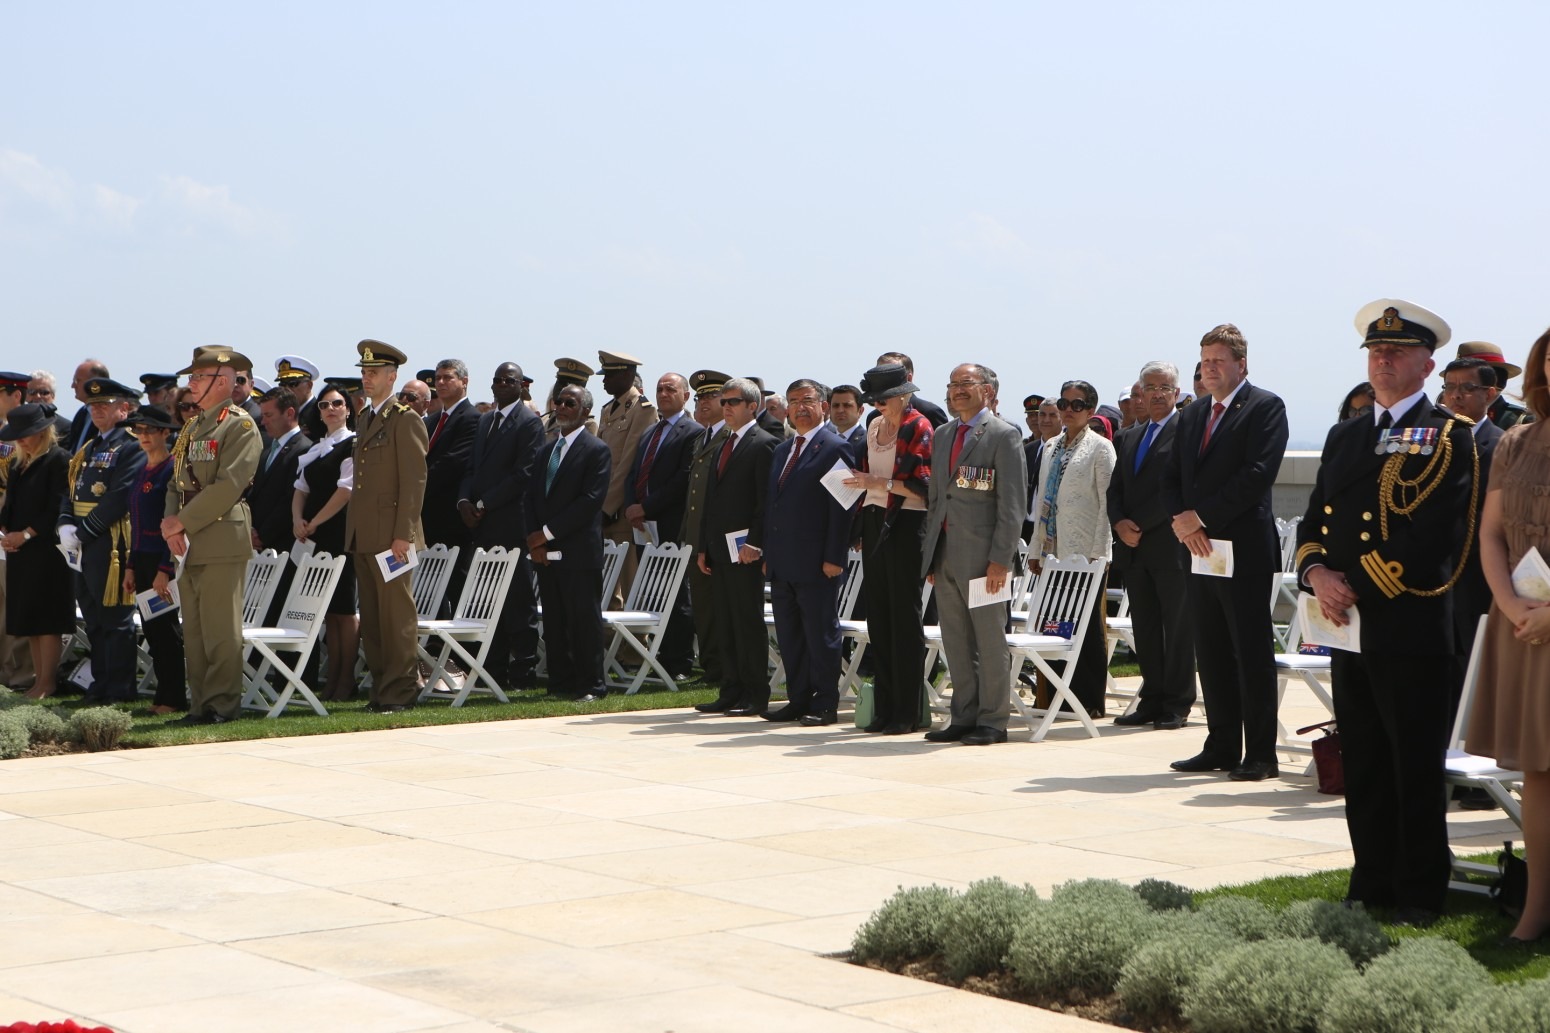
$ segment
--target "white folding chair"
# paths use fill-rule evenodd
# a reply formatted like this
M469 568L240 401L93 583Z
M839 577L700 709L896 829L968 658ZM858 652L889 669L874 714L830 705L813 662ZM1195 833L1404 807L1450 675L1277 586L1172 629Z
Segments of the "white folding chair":
M439 543L417 553L417 564L409 574L412 580L412 591L416 606L417 619L433 619L437 617L445 596L460 548Z
M509 702L503 689L489 674L483 665L489 650L521 553L498 545L489 550L476 549L463 589L452 619L419 619L416 624L420 640L417 648L420 658L430 665L431 671L418 698L419 703L434 698L451 698L453 707L461 706L473 691L488 692L502 703ZM446 668L450 657L455 655L467 672L459 685ZM429 649L433 641L440 646L434 657ZM464 643L475 647L471 653Z
M642 658L629 684L625 694L637 692L651 670L662 683L675 690L678 685L661 664L657 656L679 588L693 554L692 546L664 543L645 547L623 610L602 612L603 622L614 631L604 658L604 674L611 688L621 684L629 675L616 656L627 643Z
M1091 738L1100 735L1084 705L1077 700L1070 686L1078 665L1081 649L1097 597L1102 588L1106 561L1069 557L1064 559L1046 558L1030 595L1028 630L1006 636L1012 653L1009 686L1011 703L1029 725L1032 742L1040 741L1059 717L1077 719ZM1024 700L1019 678L1025 663L1031 663L1047 680L1053 693L1048 708L1041 709ZM1071 628L1070 637L1043 631L1051 626ZM1052 660L1064 660L1064 670L1058 675L1050 664ZM1069 706L1069 714L1061 714L1062 701Z
M1295 738L1282 721L1280 712L1287 685L1293 677L1300 679L1333 719L1335 706L1330 695L1331 679L1331 658L1327 655L1299 653L1302 637L1301 626L1295 614L1283 637L1288 651L1275 653L1274 660L1277 676L1277 724L1280 750L1287 753L1312 757L1311 741Z
M606 609L620 578L628 551L633 547L631 542L604 540L603 545L603 562L600 597L602 608ZM535 571L534 580L534 592L537 597L537 580Z
M938 625L924 625L923 630L926 650L923 663L922 678L929 709L934 713L950 716L950 706L945 697L951 685L951 672L946 663L937 672L937 662L943 651L942 628ZM1009 603L1009 623L1011 630L1025 629L1029 615L1028 607L1029 591L1035 580L1026 559L1026 543L1020 543L1023 550L1022 573L1012 577L1011 599Z
M271 548L260 552L255 552L249 560L246 569L243 597L242 622L245 628L262 626L265 620L285 566L289 559L289 553L278 553Z
M1488 618L1482 615L1477 624L1477 630L1468 663L1461 696L1445 759L1445 780L1449 787L1482 788L1520 830L1522 826L1521 803L1515 791L1521 791L1524 773L1499 767L1493 759L1466 752L1464 742L1477 685ZM1464 876L1471 875L1498 876L1496 866L1456 860L1452 864L1454 876L1449 888L1478 893L1487 891L1479 881L1468 881Z
M872 619L870 612L867 621L843 618L839 621L842 638L842 650L845 642L853 643L853 650L842 671L840 683L840 699L854 701L861 680L859 669L870 643L868 620ZM933 585L928 581L922 583L921 596L921 608L923 613L933 591ZM927 647L928 652L927 671L932 666L929 641Z
M1301 516L1290 520L1275 519L1281 555L1281 571L1273 576L1270 601L1273 633L1281 650L1291 652L1295 650L1295 645L1290 644L1289 633L1290 625L1296 623L1296 608L1300 589L1296 572L1295 559L1297 528L1301 521ZM1285 615L1287 620L1280 620Z
M243 628L245 693L242 703L243 708L266 710L266 718L274 718L286 710L296 695L319 716L327 716L327 711L301 677L323 627L326 610L349 556L315 552L298 567L280 612L279 625L272 627L247 627ZM271 669L280 672L286 685L277 693L268 685L267 677ZM294 661L289 663L279 655L282 651ZM255 652L260 660L255 668L252 662Z
M842 580L837 603L837 616L840 621L848 620L852 614L859 596L863 574L861 560L862 553L858 548L847 551L845 569L840 576ZM769 663L772 669L770 684L772 696L785 681L784 660L780 657L774 626L773 612L770 604L766 602L764 615L769 639Z
M1122 590L1116 615L1107 619L1105 632L1106 644L1106 663L1111 663L1117 646L1123 643L1132 656L1136 656L1133 619L1129 614L1130 602L1127 590ZM1125 713L1131 712L1138 703L1137 693L1121 691L1106 667L1106 697L1127 702Z

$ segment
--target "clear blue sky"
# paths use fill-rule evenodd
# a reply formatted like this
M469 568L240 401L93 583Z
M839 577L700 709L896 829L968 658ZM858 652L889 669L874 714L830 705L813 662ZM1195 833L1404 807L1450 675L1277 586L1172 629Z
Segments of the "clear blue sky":
M403 346L416 366L457 355L472 365L479 398L497 361L516 359L548 390L554 357L617 349L640 356L645 377L708 366L784 383L798 376L852 382L887 348L911 352L925 393L939 399L953 363L976 359L999 370L1006 413L1027 393L1076 377L1093 380L1106 402L1152 357L1192 367L1200 334L1218 322L1236 321L1250 340L1250 378L1287 398L1294 442L1317 446L1345 389L1366 376L1351 317L1373 297L1405 296L1444 315L1460 340L1491 339L1520 361L1549 321L1544 54L1550 9L1534 4L1174 4L896 3L24 4L0 4L0 267L5 367L69 369L96 354L124 377L182 366L196 343L228 343L271 370L274 356L293 349L342 374L365 335Z

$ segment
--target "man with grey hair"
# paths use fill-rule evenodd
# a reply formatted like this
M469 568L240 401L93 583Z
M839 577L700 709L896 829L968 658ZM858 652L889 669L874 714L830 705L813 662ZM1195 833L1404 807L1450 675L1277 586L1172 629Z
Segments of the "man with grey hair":
M82 404L72 419L67 435L59 443L73 456L86 441L99 436L91 418L85 386L89 380L111 376L107 367L100 359L87 358L76 367L71 383L75 399Z
M1107 506L1115 537L1113 567L1122 573L1129 597L1137 655L1143 678L1134 709L1114 720L1117 725L1176 729L1184 726L1195 699L1193 628L1192 610L1186 605L1188 551L1171 531L1171 519L1162 492L1162 477L1175 444L1178 370L1172 363L1153 361L1142 366L1139 383L1140 401L1130 405L1132 425L1115 438L1116 466L1108 487Z
M461 485L470 467L480 415L468 399L468 369L462 360L450 358L439 361L433 372L433 383L443 409L438 414L424 418L428 436L426 490L422 505L422 522L427 544L441 544L460 549L442 606L442 616L448 617L461 592L472 555L472 532L460 515Z
M50 371L39 369L31 372L27 387L25 401L39 404L46 403L57 407L56 392L56 379ZM54 423L57 441L60 445L67 448L72 426L71 418L60 415L56 412Z

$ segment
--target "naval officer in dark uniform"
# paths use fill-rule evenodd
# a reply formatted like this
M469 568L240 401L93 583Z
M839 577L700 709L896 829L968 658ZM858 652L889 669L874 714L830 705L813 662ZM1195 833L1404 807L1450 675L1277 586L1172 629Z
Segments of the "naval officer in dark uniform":
M81 568L73 580L90 647L93 681L86 698L92 702L131 702L137 698L133 594L123 591L123 574L127 569L130 540L129 499L146 459L137 441L119 424L133 408L141 393L104 376L88 380L83 386L90 423L97 433L86 440L71 459L68 468L68 493L59 520L60 541L80 545Z
M1448 594L1462 570L1478 507L1477 458L1469 421L1427 399L1422 386L1434 367L1432 352L1449 341L1450 327L1434 313L1404 300L1383 299L1363 307L1355 321L1368 352L1368 369L1375 396L1374 413L1340 422L1328 434L1315 486L1298 533L1297 566L1302 587L1314 593L1324 618L1344 626L1353 607L1359 618L1359 651L1332 650L1333 698L1342 741L1346 791L1346 815L1355 861L1346 897L1372 907L1392 907L1394 922L1429 926L1443 909L1451 865L1445 822L1444 755L1451 714L1449 703L1451 634Z

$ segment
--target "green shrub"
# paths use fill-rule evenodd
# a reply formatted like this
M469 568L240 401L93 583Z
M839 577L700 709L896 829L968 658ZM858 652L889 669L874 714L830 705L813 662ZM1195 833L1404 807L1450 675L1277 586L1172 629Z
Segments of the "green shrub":
M888 900L857 930L852 945L856 960L883 962L912 960L933 955L942 949L942 927L956 900L956 894L942 886L901 888Z
M1453 1031L1460 1033L1550 1033L1550 980L1540 979L1522 983L1493 986L1463 1000L1453 1017Z
M1242 946L1242 941L1227 931L1191 916L1169 916L1169 927L1156 938L1139 948L1122 969L1115 989L1124 1005L1139 1016L1161 1021L1177 1013L1184 994L1222 954Z
M18 707L29 702L24 693L16 692L6 689L0 689L0 711Z
M1041 993L1078 989L1105 994L1112 990L1122 968L1136 950L1168 927L1164 916L1151 910L1133 891L1117 882L1089 880L1057 886L1050 901L1029 911L1015 935L1007 953L1008 963L1020 985L1030 992Z
M1459 1003L1493 985L1490 974L1456 942L1435 937L1408 940L1370 963L1362 979L1337 987L1329 995L1319 1026L1326 1033L1429 1033L1452 1030Z
M7 712L8 718L17 722L27 729L32 743L55 743L65 740L69 735L69 728L65 720L50 708L36 705L16 708Z
M1231 895L1224 895L1207 899L1196 912L1209 923L1232 933L1240 939L1251 942L1266 939L1275 933L1277 917L1256 899Z
M123 737L132 727L133 721L129 714L111 707L94 707L76 711L72 716L70 724L72 738L82 742L90 752L115 749Z
M1184 887L1168 881L1148 878L1135 885L1134 892L1155 911L1182 910L1189 910L1193 908L1193 892Z
M1014 886L996 877L973 882L949 911L942 932L942 948L950 977L958 981L970 975L983 975L1000 968L1016 931L1030 911L1040 904L1037 892L1030 886Z
M1303 1033L1314 1030L1317 1017L1329 994L1360 978L1349 958L1336 947L1313 940L1270 939L1247 944L1220 955L1183 993L1180 1010L1195 1033Z
M10 759L19 756L27 750L29 743L29 733L26 727L14 719L10 712L0 713L0 759Z
M1327 900L1303 900L1292 904L1279 916L1278 927L1282 935L1299 939L1316 939L1340 948L1359 966L1364 966L1391 947L1391 941L1378 923L1360 906L1349 908Z

